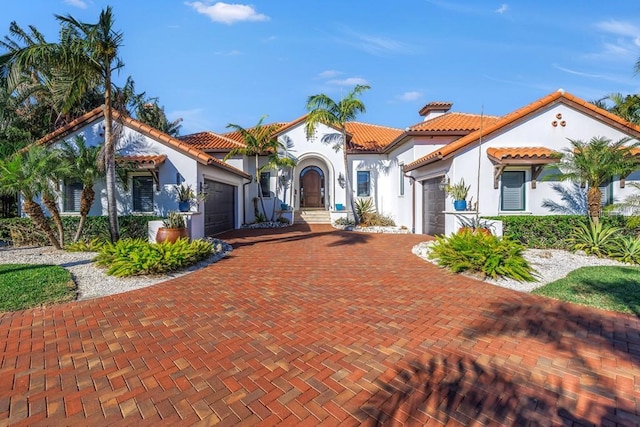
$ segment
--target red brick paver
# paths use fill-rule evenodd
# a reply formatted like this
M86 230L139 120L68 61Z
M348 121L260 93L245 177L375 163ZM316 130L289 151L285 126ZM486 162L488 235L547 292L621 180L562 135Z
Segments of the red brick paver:
M172 425L325 425L388 424L465 425L476 421L478 425L563 424L634 425L640 423L640 320L630 317L559 303L449 274L410 254L411 247L426 237L407 235L374 235L334 231L328 226L297 226L284 230L238 231L224 236L235 248L230 257L198 272L149 288L110 297L0 315L0 425L151 425L160 422Z

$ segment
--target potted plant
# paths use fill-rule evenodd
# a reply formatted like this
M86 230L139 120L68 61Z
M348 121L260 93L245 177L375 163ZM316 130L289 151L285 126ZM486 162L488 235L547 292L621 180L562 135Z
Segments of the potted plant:
M468 218L462 215L456 215L460 223L460 227L457 233L465 232L480 233L488 235L492 235L493 233L492 227L489 221L476 217Z
M202 193L196 193L193 189L191 185L186 185L182 184L178 186L176 192L178 201L178 205L180 212L189 212L191 205L196 205L206 199L205 195Z
M462 178L457 184L447 184L445 190L454 200L454 207L456 211L462 211L466 210L467 204L466 199L471 186L465 184L464 179Z
M185 219L179 212L170 212L167 219L163 220L163 226L158 229L156 236L156 242L161 243L167 241L174 244L179 238L189 238L189 235Z

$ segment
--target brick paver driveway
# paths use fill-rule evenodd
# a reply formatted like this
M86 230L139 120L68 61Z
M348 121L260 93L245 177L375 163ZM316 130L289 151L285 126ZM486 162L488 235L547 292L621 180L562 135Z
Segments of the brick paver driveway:
M403 422L409 424L470 424L565 424L632 425L640 423L640 323L638 319L554 302L445 273L411 254L410 249L425 236L344 233L320 225L308 230L299 225L286 230L238 231L224 237L236 247L231 257L198 272L153 287L110 297L0 316L0 425L46 425L183 424L341 425Z

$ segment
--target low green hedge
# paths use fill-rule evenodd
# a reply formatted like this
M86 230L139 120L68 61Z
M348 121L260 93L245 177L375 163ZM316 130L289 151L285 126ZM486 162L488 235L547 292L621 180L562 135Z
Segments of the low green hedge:
M35 227L30 218L9 218L0 220L0 241L10 242L17 246L44 246L49 245L48 239L40 230ZM162 219L156 216L136 216L129 215L119 217L119 222L121 238L141 239L147 239L148 233L147 221ZM96 238L109 239L108 216L93 216L87 217L81 237L82 241L90 241ZM63 221L65 233L65 243L71 242L76 231L79 220L79 216L63 216ZM54 222L50 221L52 229L56 230Z
M524 215L522 216L505 216L487 217L487 219L503 221L503 234L519 242L529 248L554 249L563 249L568 250L573 249L568 237L579 224L587 224L589 218L579 215L558 215L538 216ZM635 236L638 232L638 217L613 216L603 216L600 220L605 224L620 227L624 235L630 235Z

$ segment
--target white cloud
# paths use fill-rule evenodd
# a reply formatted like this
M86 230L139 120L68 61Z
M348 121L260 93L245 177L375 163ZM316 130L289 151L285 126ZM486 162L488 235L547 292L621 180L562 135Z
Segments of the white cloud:
M414 50L412 47L405 43L393 39L389 37L361 33L348 29L344 29L344 35L336 39L339 42L351 46L371 54L379 56L390 53L409 53Z
M190 6L199 13L207 16L213 21L231 25L237 22L248 21L264 21L269 20L269 17L263 14L257 13L253 6L240 4L230 4L222 2L217 2L211 5L209 0L203 2L199 1L193 2L186 2L185 4Z
M411 101L415 101L421 98L422 97L422 93L418 91L408 91L398 96L398 99L402 101L410 102Z
M630 23L612 20L596 23L596 27L602 31L616 35L632 38L637 43L640 36L640 28Z
M88 3L86 1L82 0L64 0L65 3L69 5L83 9L85 9L88 7Z
M594 54L587 55L587 57L596 60L610 60L619 59L624 60L631 56L637 56L638 50L640 46L640 27L633 24L612 19L607 21L602 21L595 24L595 28L604 34L604 39L601 52Z
M591 74L566 68L555 64L554 63L553 67L559 70L567 73L584 77L595 78L600 79L604 78L604 76L599 74Z
M505 3L506 4L502 4L495 12L499 14L501 14L505 13L508 9L508 5Z
M325 79L331 79L343 74L342 72L334 70L326 70L318 74L318 78Z
M349 78L332 80L328 81L329 84L343 86L367 85L369 84L367 80L362 78L356 77L351 77Z

